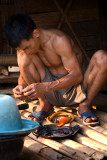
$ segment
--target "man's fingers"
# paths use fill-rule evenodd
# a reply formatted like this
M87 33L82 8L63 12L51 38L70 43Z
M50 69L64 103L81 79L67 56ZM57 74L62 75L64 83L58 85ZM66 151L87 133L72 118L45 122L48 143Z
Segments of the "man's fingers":
M15 93L13 94L22 95L22 93L16 90L12 91Z
M23 93L28 92L32 90L32 87L30 86L25 87L27 88L22 89L22 92L25 92Z
M31 90L22 94L24 94L24 96L29 96L29 97L33 94Z

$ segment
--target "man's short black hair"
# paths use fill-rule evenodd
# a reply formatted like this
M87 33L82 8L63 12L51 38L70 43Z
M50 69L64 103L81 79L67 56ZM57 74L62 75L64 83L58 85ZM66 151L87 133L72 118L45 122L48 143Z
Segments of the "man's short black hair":
M28 15L24 14L16 14L14 15L8 19L7 24L6 22L5 30L6 36L10 46L14 48L18 47L23 39L25 39L30 40L28 39L32 37L32 33L35 28L36 30L36 25L33 21Z

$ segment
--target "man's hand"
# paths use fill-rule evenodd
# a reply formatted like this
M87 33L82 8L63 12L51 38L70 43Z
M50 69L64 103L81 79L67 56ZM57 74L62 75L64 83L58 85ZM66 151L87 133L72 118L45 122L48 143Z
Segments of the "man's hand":
M23 94L22 89L26 88L25 87L25 85L18 85L13 89L14 97L24 101L25 99L26 101L26 98Z
M44 89L44 85L41 83L34 83L30 85L23 89L22 91L24 95L25 96L29 97L31 99L35 99L39 97L43 96L46 91Z

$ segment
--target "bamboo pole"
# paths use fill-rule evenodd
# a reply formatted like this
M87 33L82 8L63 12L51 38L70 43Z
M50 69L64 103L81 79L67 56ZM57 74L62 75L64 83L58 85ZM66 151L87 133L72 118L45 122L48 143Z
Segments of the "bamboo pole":
M15 55L0 55L0 65L3 66L18 66L17 61L17 56Z
M22 117L27 119L29 115L30 114L32 113L25 110L21 110L20 113Z
M92 148L96 150L101 152L102 153L107 156L107 145L103 144L88 137L82 135L78 133L77 133L74 138L74 140L82 144Z
M72 26L71 25L71 24L68 19L66 15L67 14L64 14L62 9L57 1L58 0L54 0L54 4L55 3L57 7L60 12L64 17L68 26L73 34L81 50L86 57L86 58L89 63L89 58L86 53L77 35L74 31Z
M107 129L107 123L101 120L100 119L100 123L103 128Z
M72 148L78 150L78 151L82 151L87 154L94 159L100 160L106 157L105 156L103 153L99 152L94 149L90 148L90 145L89 147L85 145L79 143L69 139L64 139L66 140L59 140L60 143L61 141L61 143L70 147L72 146Z
M94 127L88 126L88 127L100 133L107 135L107 130L101 126L99 126L99 125ZM77 116L75 116L75 121L79 123L79 124L83 124L82 119L81 119Z
M60 160L62 156L63 156L63 160L65 159L66 160L66 157L66 156L63 155L52 149L53 148L48 147L45 145L41 143L36 141L37 140L34 140L27 136L25 139L24 146L28 148L30 150L46 158L47 159L56 160L57 158L57 156ZM68 160L70 160L70 158L67 159Z
M81 126L81 132L82 134L91 138L106 145L107 145L107 136L96 131L86 126L80 124L74 121L73 120L72 125L76 125L77 124Z
M27 137L29 137L35 140L48 146L58 151L59 152L60 152L69 157L75 160L79 160L77 159L82 160L86 159L85 160L91 159L88 155L76 150L75 150L72 148L64 145L51 139L41 138L42 137L36 138L37 137L32 134L32 133Z
M96 110L93 110L94 113L103 121L107 123L107 113L105 112L100 111Z
M72 0L69 0L67 5L64 11L65 12L63 13L67 15L71 6L72 2ZM57 29L60 29L65 19L64 15L63 15L62 16L59 23L58 24Z

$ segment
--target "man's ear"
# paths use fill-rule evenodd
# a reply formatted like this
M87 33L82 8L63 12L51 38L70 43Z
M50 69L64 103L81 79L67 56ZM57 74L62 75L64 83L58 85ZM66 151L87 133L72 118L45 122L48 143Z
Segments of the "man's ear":
M38 29L34 29L33 33L33 37L36 38L37 38L41 35L40 34Z

